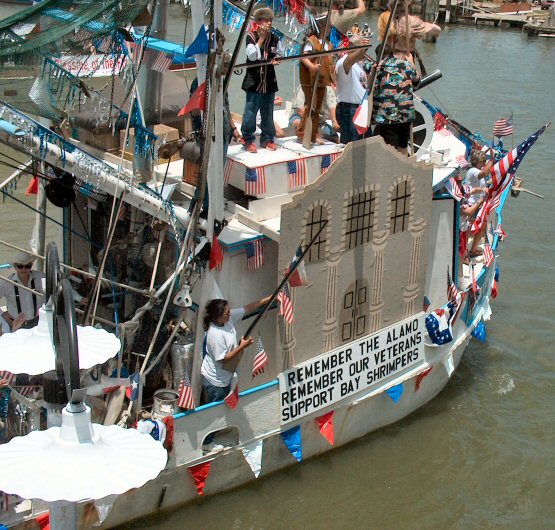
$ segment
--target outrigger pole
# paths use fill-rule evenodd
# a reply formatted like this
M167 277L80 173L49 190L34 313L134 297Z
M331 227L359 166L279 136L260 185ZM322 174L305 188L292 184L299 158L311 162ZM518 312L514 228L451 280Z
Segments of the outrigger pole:
M321 56L354 51L360 49L367 49L370 45L360 45L358 46L352 46L344 48L336 48L328 50L324 50L283 57L278 57L270 61L258 61L247 63L241 63L233 67L236 70L246 68L250 68L268 65L278 62L278 63L306 58L318 57ZM366 56L371 60L373 61L372 57Z
M263 309L255 318L255 319L248 328L245 334L245 337L249 335L258 323L266 313L270 306L276 298L281 289L290 278L296 269L302 261L304 257L316 241L325 227L327 226L328 220L326 219L315 235L303 251L301 255L290 267L287 273L282 280Z
M249 326L243 337L248 337L256 326L264 316L276 298L278 294L300 264L309 250L316 241L328 223L327 218L322 224L322 225L296 261L290 265L289 269L272 295L269 300L255 318L253 322ZM231 372L234 372L242 357L241 353L229 361L224 361L223 368Z

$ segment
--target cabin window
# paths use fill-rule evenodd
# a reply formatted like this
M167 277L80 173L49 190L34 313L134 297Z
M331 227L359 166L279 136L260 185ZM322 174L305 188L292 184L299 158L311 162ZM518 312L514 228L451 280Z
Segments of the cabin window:
M406 180L396 185L395 192L391 199L391 233L394 234L407 230L409 222L409 214L411 194L409 190L409 182Z
M371 238L374 225L375 203L375 195L374 191L369 191L358 194L355 194L349 198L347 205L346 244L346 249L352 249L360 245L368 243Z
M311 241L318 232L322 226L328 219L328 212L326 207L322 205L314 207L310 212L307 220L306 229L306 235L305 240L307 244ZM323 229L314 243L310 248L308 254L308 262L310 263L320 261L325 259L327 229Z

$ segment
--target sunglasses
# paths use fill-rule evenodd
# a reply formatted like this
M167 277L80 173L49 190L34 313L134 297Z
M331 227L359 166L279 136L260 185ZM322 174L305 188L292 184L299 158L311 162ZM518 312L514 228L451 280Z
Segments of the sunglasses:
M15 264L15 267L18 269L31 269L33 265L33 263L29 263L27 264Z

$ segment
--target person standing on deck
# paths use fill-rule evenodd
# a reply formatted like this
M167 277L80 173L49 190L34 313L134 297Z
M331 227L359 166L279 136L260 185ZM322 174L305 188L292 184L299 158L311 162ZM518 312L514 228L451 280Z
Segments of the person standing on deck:
M354 25L357 19L366 12L366 8L364 0L357 0L357 7L353 9L344 9L345 4L345 0L334 0L330 17L331 26L335 27L341 34L347 34Z
M7 307L7 311L2 314L3 319L8 323L12 331L15 331L21 327L28 329L37 325L38 321L38 309L43 304L44 292L42 282L45 276L42 272L32 269L35 257L25 252L20 252L14 258L13 265L15 272L9 276L9 279L25 287L28 287L40 293L36 294L5 281L0 281L0 299L5 298Z
M274 142L275 130L273 119L274 98L278 88L274 64L247 68L242 88L246 93L246 100L241 131L246 150L251 153L256 153L257 149L254 143L256 127L256 117L259 110L261 119L260 127L261 131L260 140L261 147L274 151L278 148ZM277 55L278 38L271 33L273 17L273 11L268 8L259 8L254 13L254 22L246 38L246 45L247 63L258 61L272 61Z
M320 112L327 88L335 82L335 70L331 54L318 57L300 59L300 82L305 98L304 111L299 126L296 131L298 139L302 142L307 119L311 119L312 123L311 138L311 143L323 143L318 136L318 131ZM331 50L332 46L328 39L329 35L324 36L324 46L321 45L322 36L326 25L326 15L319 15L316 19L318 29L308 37L303 48L303 53L318 52L324 50ZM313 93L314 83L318 72L318 82L315 89L316 93L313 101ZM311 113L311 103L313 107Z
M243 350L253 343L253 339L249 337L242 337L238 343L235 324L241 320L245 314L251 312L268 303L271 297L266 297L260 300L255 301L241 308L231 309L227 300L215 299L208 302L206 306L203 323L206 334L206 349L201 367L204 404L223 400L230 391L230 385L233 373L224 367L224 361L229 361L243 354Z
M345 144L362 138L363 136L359 134L353 122L354 116L367 91L367 74L363 68L359 63L364 57L366 49L362 48L345 54L340 58L335 67L337 87L337 116L340 127L341 143ZM350 39L353 46L359 46L363 44L369 44L369 40L358 36L354 36Z
M385 53L391 53L400 59L408 61L415 67L414 57L417 53L415 45L417 39L423 39L425 36L436 37L441 33L441 28L435 24L422 21L416 16L410 15L406 18L403 0L398 0L397 7L389 31L385 49ZM378 33L378 40L383 44L389 17L395 5L395 0L389 0L388 5L388 10L384 12L379 16L377 25ZM409 11L413 3L413 0L405 0L408 4ZM424 71L420 73L424 76Z

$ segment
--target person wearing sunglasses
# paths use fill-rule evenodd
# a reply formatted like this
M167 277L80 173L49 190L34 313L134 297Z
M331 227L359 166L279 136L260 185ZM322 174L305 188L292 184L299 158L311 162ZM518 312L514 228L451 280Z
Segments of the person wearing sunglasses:
M40 271L36 270L32 270L33 265L36 258L25 252L19 252L15 257L12 263L15 270L13 274L8 277L10 280L39 292L40 294L34 293L5 281L0 281L0 299L4 298L7 306L7 311L2 314L3 319L10 325L12 333L21 327L27 329L31 328L37 325L38 321L38 309L42 305L44 296L43 280L46 276Z

